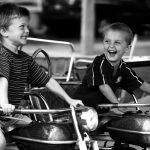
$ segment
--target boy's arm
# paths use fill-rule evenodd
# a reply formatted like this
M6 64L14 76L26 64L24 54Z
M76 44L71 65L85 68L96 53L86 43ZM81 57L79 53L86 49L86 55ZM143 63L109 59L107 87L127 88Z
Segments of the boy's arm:
M108 84L103 84L105 85L100 85L99 88L103 95L112 103L119 103L117 97L116 96ZM117 108L114 108L110 110L112 111L110 112L114 112L116 114L123 114L123 111Z
M103 95L112 103L118 103L118 100L115 94L112 90L108 84L103 84L105 85L100 85L99 88Z
M15 107L14 105L9 104L8 99L8 80L6 78L2 77L0 77L0 107L4 110L2 111L6 114L9 114L14 111Z
M51 78L50 79L49 81L46 85L46 87L51 91L67 102L67 103L76 107L78 105L83 105L82 101L80 100L72 99L63 89L55 79Z

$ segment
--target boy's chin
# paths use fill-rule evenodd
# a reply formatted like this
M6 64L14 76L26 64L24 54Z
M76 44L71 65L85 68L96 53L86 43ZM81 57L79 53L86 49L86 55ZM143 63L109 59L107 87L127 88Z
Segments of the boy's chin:
M27 44L27 41L22 41L21 44L22 46Z
M108 55L107 58L109 61L117 61L118 58L116 56L112 56Z
M111 64L115 64L121 61L119 60L121 59L119 59L115 57L108 57L108 59Z
M106 57L109 61L110 62L114 63L119 62L120 62L121 58L120 60L120 56L119 58L118 55L115 55L105 54Z

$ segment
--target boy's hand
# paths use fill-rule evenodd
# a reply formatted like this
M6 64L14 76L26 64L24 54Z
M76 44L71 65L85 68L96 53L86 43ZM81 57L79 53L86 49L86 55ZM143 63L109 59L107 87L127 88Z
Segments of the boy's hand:
M110 110L112 112L119 115L123 115L125 113L117 108L114 108Z
M85 106L84 105L81 100L73 99L72 98L69 102L69 104L75 107L81 106Z
M4 114L9 115L14 111L15 107L14 105L10 104L1 104L1 108L2 108Z

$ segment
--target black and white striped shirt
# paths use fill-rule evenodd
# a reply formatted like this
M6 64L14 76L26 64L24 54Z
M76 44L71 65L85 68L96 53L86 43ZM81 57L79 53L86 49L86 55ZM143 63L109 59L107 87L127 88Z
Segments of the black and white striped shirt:
M16 54L11 51L3 46L1 46L0 49L0 76L5 77L8 81L8 95L9 103L16 105L19 105L24 95L25 86L29 83L33 86L31 87L38 87L45 86L47 82L48 82L50 78L40 67L32 58L32 57L22 51L18 51L18 54Z

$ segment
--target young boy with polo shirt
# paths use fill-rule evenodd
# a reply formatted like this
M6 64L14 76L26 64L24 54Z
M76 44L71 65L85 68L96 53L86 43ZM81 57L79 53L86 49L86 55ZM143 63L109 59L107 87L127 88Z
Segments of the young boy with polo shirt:
M103 41L104 53L101 55L96 57L91 65L89 66L81 84L74 94L74 98L81 98L85 105L90 106L96 108L98 104L107 103L119 103L119 102L116 95L115 96L116 90L120 88L125 90L131 93L138 88L147 93L150 93L150 84L146 82L145 82L126 64L122 58L125 53L131 49L131 43L133 39L133 34L131 30L126 24L117 22L109 25L105 28L103 37Z

